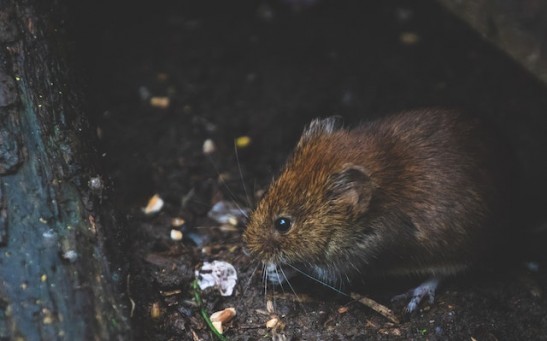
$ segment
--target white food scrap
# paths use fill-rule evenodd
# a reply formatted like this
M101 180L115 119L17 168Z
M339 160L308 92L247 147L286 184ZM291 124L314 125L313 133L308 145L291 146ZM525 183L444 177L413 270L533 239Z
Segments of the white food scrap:
M204 263L200 270L196 270L195 275L201 290L211 287L216 287L220 292L222 296L231 296L237 282L237 273L234 267L229 263L222 261L214 261L210 263L206 262Z

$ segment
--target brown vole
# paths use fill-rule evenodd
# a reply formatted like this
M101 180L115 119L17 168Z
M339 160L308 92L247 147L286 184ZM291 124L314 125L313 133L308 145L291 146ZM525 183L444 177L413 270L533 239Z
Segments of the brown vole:
M490 247L497 236L508 188L503 156L492 134L487 133L478 120L447 110L432 109L406 112L364 124L352 130L338 129L334 118L314 120L305 130L295 150L277 178L268 189L250 218L244 237L250 254L268 266L289 264L327 283L335 283L341 279L379 275L398 275L415 274L428 276L433 279L413 292L416 297L407 308L412 311L424 295L433 295L438 278L457 273L467 268Z

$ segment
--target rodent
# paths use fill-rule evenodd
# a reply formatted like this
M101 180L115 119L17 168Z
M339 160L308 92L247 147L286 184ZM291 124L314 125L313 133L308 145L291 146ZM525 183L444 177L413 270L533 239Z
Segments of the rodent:
M404 112L362 124L351 130L338 127L336 118L315 119L304 131L294 151L277 177L268 188L251 215L243 237L250 255L268 265L290 264L327 283L337 283L340 279L380 275L420 275L438 278L458 273L468 268L483 255L502 233L500 226L508 209L505 202L509 194L510 171L506 171L504 151L496 136L478 119L453 110L441 109L422 109Z

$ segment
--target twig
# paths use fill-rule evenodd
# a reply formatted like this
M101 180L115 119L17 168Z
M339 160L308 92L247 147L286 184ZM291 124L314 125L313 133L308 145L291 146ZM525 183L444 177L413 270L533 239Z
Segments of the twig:
M366 306L383 316L392 322L398 324L400 323L399 319L395 315L392 310L385 306L367 297L364 297L360 295L355 293L351 293L351 297L355 300L362 304Z

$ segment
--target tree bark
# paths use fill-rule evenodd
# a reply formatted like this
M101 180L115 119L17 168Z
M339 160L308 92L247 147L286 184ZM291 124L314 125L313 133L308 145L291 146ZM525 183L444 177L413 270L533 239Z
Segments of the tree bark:
M62 4L55 0L0 0L0 283L0 339L21 340L109 340L129 338L129 329L124 307L120 304L121 299L107 261L104 250L106 227L101 223L99 203L102 185L96 169L96 154L90 134L90 127L81 109L81 102L63 52Z

